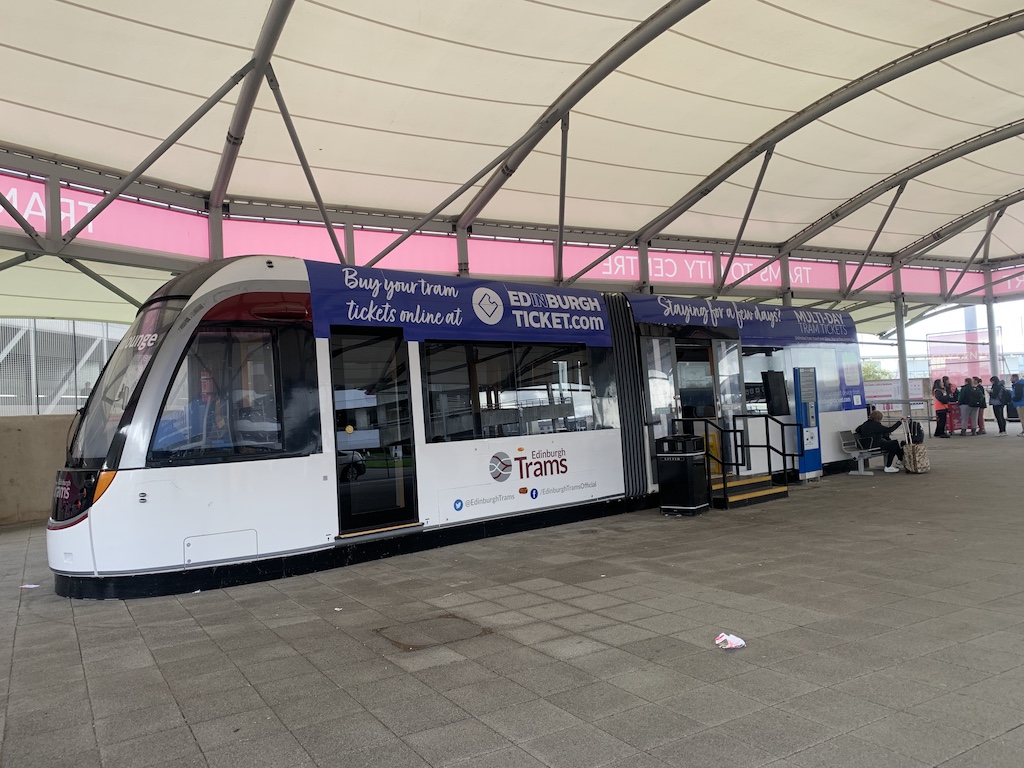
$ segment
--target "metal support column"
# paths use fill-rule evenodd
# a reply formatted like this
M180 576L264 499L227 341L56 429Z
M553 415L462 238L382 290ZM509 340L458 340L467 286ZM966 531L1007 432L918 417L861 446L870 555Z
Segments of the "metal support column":
M46 178L45 185L46 209L45 231L47 240L52 243L58 242L62 234L62 211L60 191L60 178L55 175L51 175Z
M907 359L907 351L905 325L905 302L902 289L901 270L897 267L892 271L894 295L895 326L897 338L900 380L903 394L903 399L909 401L909 381ZM903 407L903 415L909 418L911 414L910 402L904 402Z
M646 241L642 241L637 244L638 254L638 282L637 289L639 293L647 293L650 289L650 282L648 253L649 243Z
M985 305L986 309L990 363L990 375L999 377L998 337L994 306L994 292L991 268L987 267L984 272L985 290Z
M457 246L458 268L458 275L461 277L467 276L469 272L468 240L469 230L456 227Z
M791 277L789 261L789 255L785 254L780 257L780 269L781 295L783 306L792 307L793 293L791 283Z
M32 409L31 413L34 415L39 415L39 388L37 364L37 350L36 346L37 336L37 321L32 319L31 333L29 337L29 353L30 375L32 403Z
M557 240L556 238L554 257L555 261L555 285L561 285L564 275L563 247L564 241L565 205L567 170L567 159L569 120L569 111L563 117L561 123L561 149Z
M209 256L210 260L216 260L223 259L223 208L219 206L209 208L208 215L208 234Z
M348 265L356 266L354 227L351 221L346 221L344 225L345 252Z

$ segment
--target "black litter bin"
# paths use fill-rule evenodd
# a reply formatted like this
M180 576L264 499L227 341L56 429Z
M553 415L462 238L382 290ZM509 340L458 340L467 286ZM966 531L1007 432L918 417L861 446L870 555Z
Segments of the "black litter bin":
M656 439L656 453L661 513L672 516L701 514L709 510L709 498L704 441L703 436L682 435Z

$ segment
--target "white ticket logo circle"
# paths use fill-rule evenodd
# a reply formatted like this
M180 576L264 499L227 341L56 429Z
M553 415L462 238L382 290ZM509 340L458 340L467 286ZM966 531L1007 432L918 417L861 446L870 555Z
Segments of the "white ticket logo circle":
M479 287L473 292L472 303L476 315L484 324L495 325L502 319L504 311L504 304L500 296L494 291L485 287Z

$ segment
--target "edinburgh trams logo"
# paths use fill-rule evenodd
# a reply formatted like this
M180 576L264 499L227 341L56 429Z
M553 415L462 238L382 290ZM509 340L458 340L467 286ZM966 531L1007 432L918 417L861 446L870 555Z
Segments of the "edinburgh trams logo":
M518 480L532 479L565 474L569 471L566 449L544 449L527 451L523 448L518 448L523 454L512 459L505 452L496 452L489 460L489 471L493 480L504 483L511 475L515 464L516 472Z
M497 452L490 458L489 467L490 475L495 481L502 482L506 481L511 474L512 464L510 457L505 452Z

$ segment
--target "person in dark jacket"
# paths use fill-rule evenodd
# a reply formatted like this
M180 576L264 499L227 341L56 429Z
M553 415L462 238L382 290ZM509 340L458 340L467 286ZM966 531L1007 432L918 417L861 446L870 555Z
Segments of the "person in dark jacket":
M973 381L974 390L972 403L977 409L977 434L986 434L984 423L984 415L986 404L986 400L985 393L981 377L974 376Z
M1006 434L1006 421L1004 413L1006 405L1010 403L1010 395L1003 381L997 376L992 376L990 379L991 386L989 394L989 404L992 406L994 417L997 423L998 431L997 436L1002 436Z
M973 404L975 401L975 394L972 377L968 377L958 391L958 402L961 420L961 428L960 435L964 436L968 427L972 435L976 434L977 406Z
M948 408L952 399L943 383L941 379L935 379L933 383L933 388L932 392L934 400L933 406L936 417L936 425L934 436L940 438L949 438L950 436L947 431L946 426L947 426Z
M903 448L897 440L893 440L889 437L895 430L903 425L905 419L900 420L888 427L882 424L883 415L881 411L872 411L867 421L856 429L859 444L863 448L879 447L886 451L886 464L884 470L887 474L899 472L899 468L892 465L897 457L901 463L904 458Z
M1011 403L1014 407L1020 420L1021 430L1019 436L1024 437L1024 379L1020 378L1019 374L1015 373L1011 375Z

